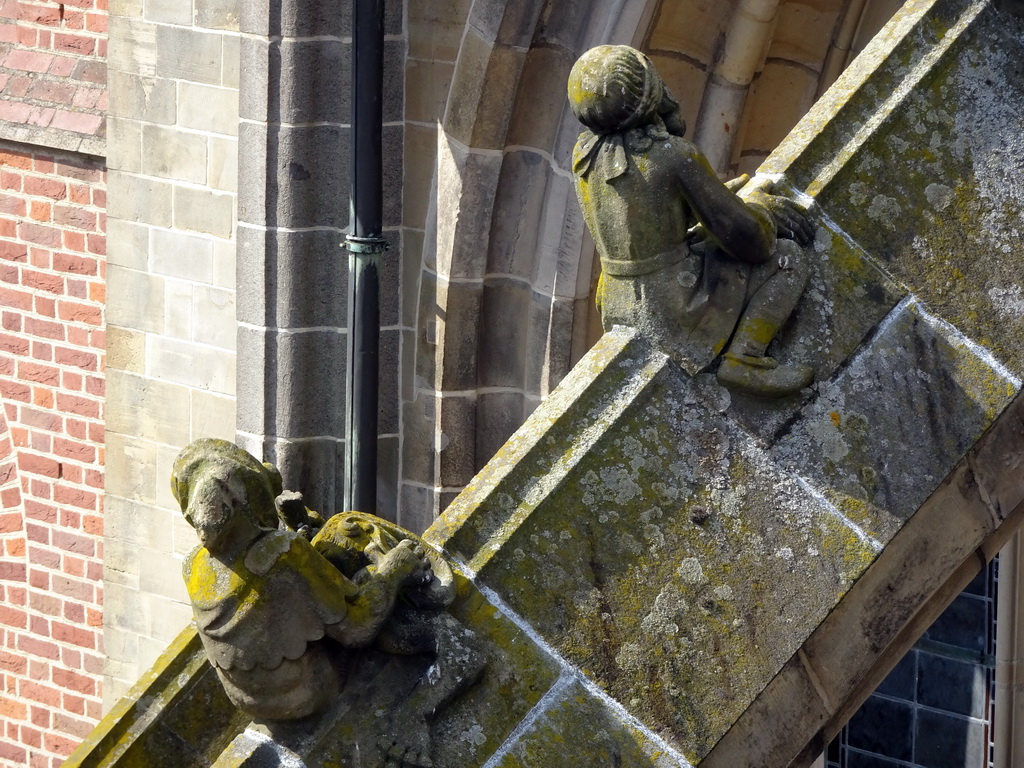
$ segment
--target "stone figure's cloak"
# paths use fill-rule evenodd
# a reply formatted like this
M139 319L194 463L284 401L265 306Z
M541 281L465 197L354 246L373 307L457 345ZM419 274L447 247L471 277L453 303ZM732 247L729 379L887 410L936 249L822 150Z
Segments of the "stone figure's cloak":
M290 531L273 531L267 533L251 547L240 567L230 571L224 566L214 563L204 548L194 551L185 570L185 579L189 583L197 625L208 656L217 668L228 670L276 669L285 659L296 660L304 654L309 644L324 638L326 627L344 621L347 610L346 598L358 592L356 586L333 567L302 537ZM192 585L206 585L193 590Z

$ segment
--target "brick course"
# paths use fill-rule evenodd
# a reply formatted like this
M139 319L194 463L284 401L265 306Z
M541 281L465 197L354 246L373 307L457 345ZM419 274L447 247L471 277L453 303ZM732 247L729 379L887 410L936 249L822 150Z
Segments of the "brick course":
M107 39L106 0L80 0L58 3L47 0L0 0L0 136L62 149L100 154L103 146L104 114L107 106L105 62Z
M0 335L0 394L5 408L0 413L0 681L0 766L59 766L101 715L102 668L102 494L104 455L104 290L105 169L87 160L0 146L0 177L4 191L0 204L0 302L4 331Z

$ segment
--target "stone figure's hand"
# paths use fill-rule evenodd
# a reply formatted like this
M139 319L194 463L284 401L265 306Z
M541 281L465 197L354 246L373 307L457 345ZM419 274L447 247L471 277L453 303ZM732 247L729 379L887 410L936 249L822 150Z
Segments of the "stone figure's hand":
M431 565L422 546L418 545L411 540L405 539L383 556L378 565L378 573L395 578L402 586L427 584L432 578Z
M765 189L752 195L748 198L749 202L757 203L767 209L775 222L778 237L795 241L802 246L807 246L813 241L815 233L815 226L811 214L797 202L786 196L772 194Z

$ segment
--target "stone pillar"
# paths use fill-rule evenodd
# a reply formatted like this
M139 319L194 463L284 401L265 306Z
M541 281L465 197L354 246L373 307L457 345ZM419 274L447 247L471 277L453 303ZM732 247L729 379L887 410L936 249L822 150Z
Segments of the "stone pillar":
M252 0L243 3L240 99L238 242L238 440L245 448L280 467L287 487L304 491L309 506L331 515L340 506L343 486L347 281L347 256L341 247L349 209L351 24L351 2ZM387 188L401 166L401 125L385 127L385 226L396 224L400 216L399 197ZM398 245L395 237L382 269L382 323L388 323L390 307L396 304ZM399 68L404 54L399 3L388 3L386 58ZM401 89L391 72L386 73L384 120L394 122L401 117ZM382 369L397 378L397 332L382 339ZM381 432L397 433L397 407L383 407ZM384 384L381 397L393 401L395 387Z

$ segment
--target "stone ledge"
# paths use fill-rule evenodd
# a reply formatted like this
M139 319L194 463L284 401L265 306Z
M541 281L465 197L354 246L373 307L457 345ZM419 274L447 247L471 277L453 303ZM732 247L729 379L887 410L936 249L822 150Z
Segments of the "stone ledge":
M106 136L89 135L61 129L0 120L0 139L32 145L41 150L51 149L90 155L102 158L106 158Z
M106 64L103 59L86 56L64 55L53 51L24 48L12 43L0 44L0 138L61 150L105 156L105 116L107 105Z

